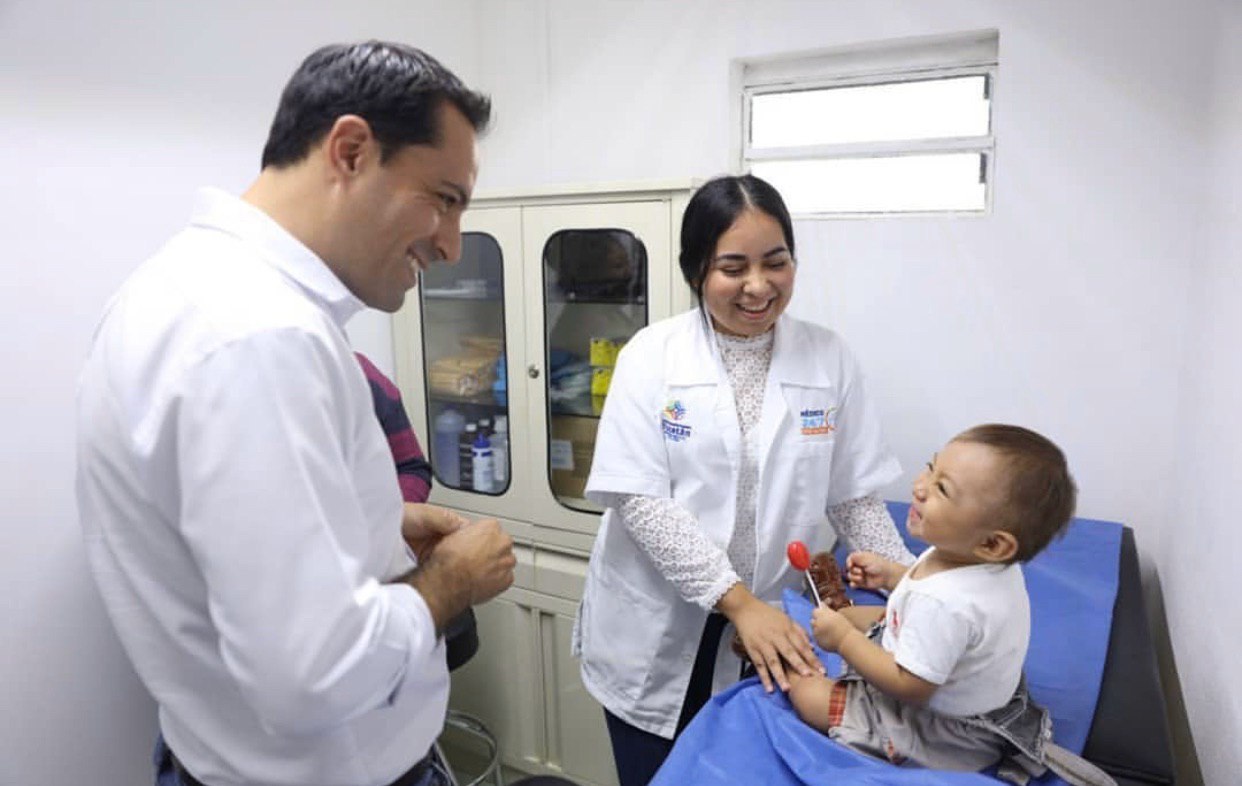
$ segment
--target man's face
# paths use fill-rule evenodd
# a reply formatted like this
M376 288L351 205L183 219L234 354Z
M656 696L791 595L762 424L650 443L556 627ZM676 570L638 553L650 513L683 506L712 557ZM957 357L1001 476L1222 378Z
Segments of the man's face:
M393 313L403 305L405 293L416 285L418 272L439 261L457 262L461 251L461 217L473 191L478 169L475 132L466 117L447 101L437 110L440 135L438 146L416 145L401 148L382 164L370 166L352 187L343 233L349 238L347 257L337 272L345 284L366 306Z

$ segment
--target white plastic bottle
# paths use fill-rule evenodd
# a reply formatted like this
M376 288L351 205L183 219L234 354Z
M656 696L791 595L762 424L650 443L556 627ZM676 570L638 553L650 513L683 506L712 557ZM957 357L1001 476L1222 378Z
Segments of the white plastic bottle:
M455 409L446 408L435 418L431 460L436 477L443 485L456 488L460 486L460 465L459 440L465 425L465 417Z
M472 447L472 475L473 489L478 492L487 493L493 492L494 470L494 457L490 441L483 430L479 429Z
M494 485L492 490L498 492L505 490L508 484L509 472L509 445L507 419L507 415L499 415L495 417L494 432L490 439L492 449Z

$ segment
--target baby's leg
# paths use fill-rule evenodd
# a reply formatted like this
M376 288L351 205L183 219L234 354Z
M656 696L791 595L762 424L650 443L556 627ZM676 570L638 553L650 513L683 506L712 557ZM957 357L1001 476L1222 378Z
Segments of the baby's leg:
M830 730L829 717L830 701L835 680L819 675L801 676L793 672L787 672L790 682L789 698L799 718L821 732L826 733Z

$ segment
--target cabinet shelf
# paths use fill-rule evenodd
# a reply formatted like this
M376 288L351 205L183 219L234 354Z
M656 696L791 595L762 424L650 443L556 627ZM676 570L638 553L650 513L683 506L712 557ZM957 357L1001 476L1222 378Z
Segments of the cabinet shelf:
M646 306L646 296L631 297L627 296L606 297L594 296L577 296L560 293L548 293L547 302L557 304L608 305L631 306Z
M424 291L422 295L424 302L459 302L464 301L500 303L503 299L499 294L463 293L454 293L450 291Z
M464 396L428 391L428 398L433 401L438 402L490 408L498 410L506 410L508 406L507 401L498 401L492 394L487 394L472 396Z

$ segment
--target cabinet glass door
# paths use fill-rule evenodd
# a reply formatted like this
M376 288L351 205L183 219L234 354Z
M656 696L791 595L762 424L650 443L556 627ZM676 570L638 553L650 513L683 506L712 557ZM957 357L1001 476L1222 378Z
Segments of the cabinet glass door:
M598 419L608 391L618 351L648 320L648 251L642 240L628 229L592 228L558 230L547 238L542 252L545 370L548 434L548 476L555 499L563 506L585 512L597 512L602 509L584 499L584 490L593 454Z
M511 466L508 445L508 381L505 347L504 279L501 248L495 237L483 232L463 232L462 258L458 265L434 265L421 274L420 296L428 426L431 431L430 458L436 481L444 487L492 495L502 495L509 487Z

